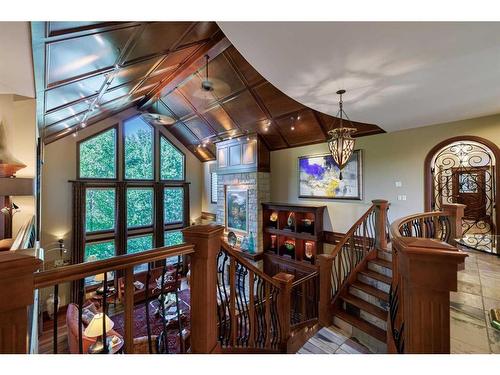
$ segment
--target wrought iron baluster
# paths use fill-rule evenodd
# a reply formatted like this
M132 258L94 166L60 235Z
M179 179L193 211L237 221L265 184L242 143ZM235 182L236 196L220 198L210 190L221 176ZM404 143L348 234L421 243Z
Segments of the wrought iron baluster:
M162 333L163 333L165 353L169 354L168 338L168 334L166 324L165 302L165 298L164 289L165 281L166 265L167 267L166 261L163 261L162 274L161 278L160 301L160 306L162 318Z
M82 279L77 282L79 283L78 288L79 292L78 293L78 308L79 312L78 317L78 338L79 354L83 354L83 322L82 317L83 311L84 293L85 295L84 283L84 279Z
M54 286L54 313L53 338L53 354L57 354L58 352L58 319L59 297L59 285L57 284L55 285Z
M271 301L270 311L271 317L271 335L272 333L271 342L271 347L277 349L279 345L281 338L281 331L277 304L279 291L276 287L270 285L271 291L270 295Z
M250 323L248 303L246 289L246 279L248 275L248 269L244 268L243 269L243 275L242 294L243 296L242 301L244 322L244 329L245 333L243 337L242 344L248 347L248 343L250 335L250 326L249 328Z
M235 286L234 290L235 294L235 303L234 308L237 309L237 315L235 310L235 316L237 324L236 341L237 345L241 345L243 338L243 331L244 319L242 315L243 314L243 310L241 294L241 281L242 283L241 277L243 272L243 268L239 262L235 262Z
M149 290L151 274L151 265L149 262L147 265L146 281L145 300L146 328L147 330L148 343L148 346L149 354L153 354L152 337L151 329L150 316L150 311L149 309L150 305L150 301Z
M175 269L175 280L174 278L175 285L174 283L175 292L174 290L175 295L175 299L177 315L178 323L179 345L180 352L184 352L185 351L182 332L183 330L181 315L180 309L179 296L179 279L178 281L179 273L180 262L181 257L177 255L177 261Z
M108 283L107 276L107 272L104 272L103 289L102 308L103 318L102 322L103 332L103 352L104 354L108 354L109 350L107 342L106 321L105 317L107 314L107 298L108 288L107 281Z

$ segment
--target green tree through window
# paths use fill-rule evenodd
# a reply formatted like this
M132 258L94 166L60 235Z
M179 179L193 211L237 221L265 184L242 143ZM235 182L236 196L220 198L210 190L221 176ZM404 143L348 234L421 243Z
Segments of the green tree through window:
M160 149L161 171L161 180L184 180L184 154L183 154L165 138L162 136L160 139Z
M85 249L84 260L85 262L93 260L102 260L106 259L115 255L115 250L114 241L105 241L107 242L90 243L86 244Z
M150 226L153 222L153 189L147 188L129 188L127 191L127 227L131 228L133 227Z
M80 157L79 172L80 178L90 178L109 179L116 178L116 128L111 129L82 142L79 145L79 159Z
M146 180L153 180L153 131L152 127L143 121L140 117L136 116L124 122L125 148L125 179Z
M184 214L183 210L184 206L184 194L183 188L164 188L164 220L165 224L181 223L183 220Z
M109 188L90 188L86 190L86 232L92 232L109 230L113 230L115 226L115 189Z
M81 261L100 260L128 253L136 253L151 249L155 246L171 246L183 243L183 237L180 231L187 222L184 209L187 205L187 186L185 182L185 156L162 132L145 121L139 116L135 116L78 143L79 161L77 168L80 181L76 182L81 189L74 189L74 199L85 202L82 211L84 226L84 247ZM156 218L162 208L164 209L164 225L156 225ZM177 256L167 261L170 265L177 262ZM135 271L146 269L147 265L135 267ZM87 278L86 283L95 283L94 278ZM122 243L126 246L117 246Z
M149 250L153 248L153 240L152 235L147 235L143 236L133 237L127 240L127 254L139 253L143 251ZM142 264L134 267L134 272L139 272L147 270L147 264Z
M164 234L164 242L165 246L172 246L181 244L184 242L183 237L183 235L181 231L165 231Z

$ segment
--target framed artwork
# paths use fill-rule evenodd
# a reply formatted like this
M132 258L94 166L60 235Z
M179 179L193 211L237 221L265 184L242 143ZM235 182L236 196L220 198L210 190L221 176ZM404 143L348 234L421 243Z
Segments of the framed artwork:
M347 164L342 171L343 179L339 179L340 170L330 154L324 154L299 157L298 164L299 188L299 198L343 199L358 200L362 200L362 154L361 150L355 150L352 155Z
M248 233L248 190L244 188L228 187L226 189L226 229L229 231L234 231L242 233Z

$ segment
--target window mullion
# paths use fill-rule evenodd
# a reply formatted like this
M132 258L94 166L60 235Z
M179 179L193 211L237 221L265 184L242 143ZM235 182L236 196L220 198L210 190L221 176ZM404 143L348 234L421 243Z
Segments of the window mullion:
M119 182L117 185L117 214L116 237L117 244L116 249L116 254L121 255L126 254L127 228L126 230L127 225L126 220L126 182Z

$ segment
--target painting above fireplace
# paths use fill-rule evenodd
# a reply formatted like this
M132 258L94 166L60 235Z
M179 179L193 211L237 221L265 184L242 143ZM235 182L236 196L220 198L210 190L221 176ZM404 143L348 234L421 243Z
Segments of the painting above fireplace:
M234 187L228 186L226 190L226 229L229 231L234 231L242 233L248 233L248 189L239 187Z

